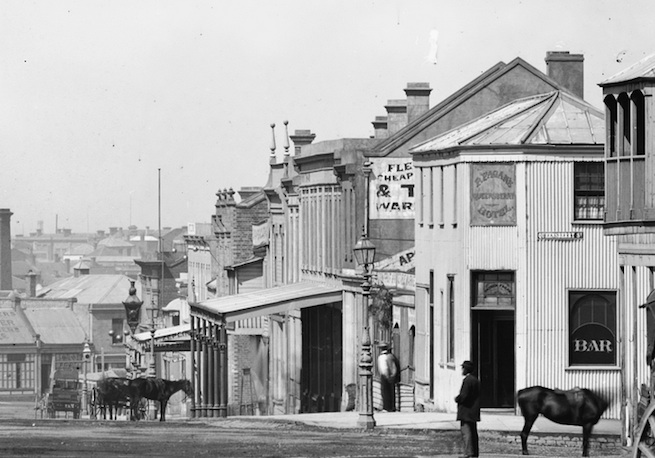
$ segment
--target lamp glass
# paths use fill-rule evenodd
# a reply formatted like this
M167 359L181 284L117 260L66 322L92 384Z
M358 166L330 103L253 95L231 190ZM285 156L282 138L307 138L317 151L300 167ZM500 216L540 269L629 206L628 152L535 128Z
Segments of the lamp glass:
M374 261L376 248L366 235L363 235L357 242L354 248L353 247L354 254L358 264L366 266L367 265L373 264Z

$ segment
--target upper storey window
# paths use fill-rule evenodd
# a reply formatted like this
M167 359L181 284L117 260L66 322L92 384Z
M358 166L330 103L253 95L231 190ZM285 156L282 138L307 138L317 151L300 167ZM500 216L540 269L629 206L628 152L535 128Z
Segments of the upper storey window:
M605 97L606 119L606 187L605 222L614 222L640 220L644 218L645 200L645 167L646 145L645 136L646 124L645 101L644 94L638 90L611 94Z
M574 204L575 220L603 220L605 199L604 190L604 164L600 162L581 162L574 165Z

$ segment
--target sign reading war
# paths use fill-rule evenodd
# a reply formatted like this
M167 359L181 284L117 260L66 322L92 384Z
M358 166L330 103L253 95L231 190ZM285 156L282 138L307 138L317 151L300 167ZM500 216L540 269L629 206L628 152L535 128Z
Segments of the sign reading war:
M414 219L414 168L411 158L375 158L371 166L371 180L369 186L369 203L369 218L374 219Z
M484 164L471 164L471 198L470 209L472 226L507 226L516 225L516 176L514 164L486 163Z

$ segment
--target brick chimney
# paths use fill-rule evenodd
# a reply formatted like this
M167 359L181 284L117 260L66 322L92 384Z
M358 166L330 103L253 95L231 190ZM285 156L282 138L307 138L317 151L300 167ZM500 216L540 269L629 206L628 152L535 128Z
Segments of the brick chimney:
M429 110L429 97L432 89L430 87L429 83L413 82L415 83L408 83L406 88L404 90L407 97L407 111L408 123L411 123Z
M567 51L548 51L545 60L547 67L547 75L551 78L580 98L584 98L584 56L581 54L571 54Z
M372 123L374 127L375 131L374 138L381 139L388 138L388 120L386 116L376 116L374 121Z
M311 133L311 130L295 130L294 134L289 137L294 145L294 155L299 155L301 152L301 147L312 143L316 136L314 133Z
M387 120L388 136L391 136L403 128L407 125L407 100L388 100L387 105L384 106L387 111Z
M11 238L10 227L11 217L13 213L8 209L0 209L0 290L13 290L12 276Z
M29 270L27 274L28 284L28 289L29 297L36 297L37 276L36 272L35 274L32 270Z

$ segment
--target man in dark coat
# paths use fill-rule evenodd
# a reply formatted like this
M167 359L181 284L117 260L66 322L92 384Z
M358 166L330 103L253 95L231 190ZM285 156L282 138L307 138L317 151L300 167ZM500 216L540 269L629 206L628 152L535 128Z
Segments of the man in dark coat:
M456 419L460 421L464 450L465 457L479 457L479 451L477 427L477 422L480 421L480 383L477 377L473 374L474 366L471 361L464 361L461 366L464 377L459 395L455 399L458 406Z

